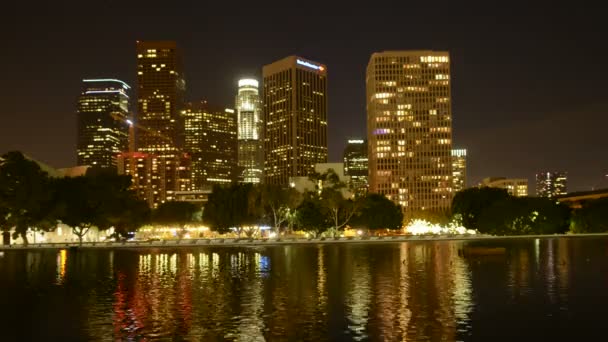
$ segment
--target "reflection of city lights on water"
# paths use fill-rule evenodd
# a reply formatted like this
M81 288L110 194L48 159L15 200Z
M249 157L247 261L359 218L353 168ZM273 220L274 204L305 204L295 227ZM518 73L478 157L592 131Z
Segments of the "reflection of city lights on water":
M62 284L65 279L66 270L67 258L67 250L63 249L59 251L57 258L57 281Z
M435 234L476 234L476 230L467 230L466 228L456 224L452 222L445 226L440 225L431 223L425 220L417 219L412 221L406 226L405 231L410 234L414 235Z

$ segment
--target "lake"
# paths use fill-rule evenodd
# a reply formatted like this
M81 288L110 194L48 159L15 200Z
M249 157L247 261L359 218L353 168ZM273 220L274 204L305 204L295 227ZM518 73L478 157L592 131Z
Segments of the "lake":
M0 341L26 340L39 341L115 341L185 340L192 341L488 341L515 341L604 340L608 302L608 238L601 237L575 238L512 239L483 241L425 241L401 243L347 244L247 247L209 247L170 249L108 250L26 250L4 251L0 258Z

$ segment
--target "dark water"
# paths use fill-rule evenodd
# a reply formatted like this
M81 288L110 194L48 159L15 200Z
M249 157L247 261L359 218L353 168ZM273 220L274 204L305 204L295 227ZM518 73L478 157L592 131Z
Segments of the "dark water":
M158 340L221 341L339 341L362 340L387 341L454 341L458 340L495 341L593 341L606 340L608 300L608 238L558 238L479 242L423 242L407 243L289 246L254 248L210 248L170 250L60 251L6 251L0 258L0 341ZM497 246L505 248L505 254L489 256L460 256L459 251L468 246Z

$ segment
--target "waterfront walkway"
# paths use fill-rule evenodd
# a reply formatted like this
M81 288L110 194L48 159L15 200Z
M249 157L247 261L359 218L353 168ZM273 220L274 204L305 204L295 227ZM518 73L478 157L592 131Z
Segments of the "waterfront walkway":
M608 233L600 233L596 234L571 234L507 236L475 235L464 234L460 235L418 235L357 237L313 238L298 238L294 237L266 239L248 238L228 238L167 240L155 241L102 242L84 242L80 244L76 242L54 243L31 243L27 246L16 244L8 246L0 245L0 250L47 249L64 249L74 247L86 249L151 248L166 248L212 246L259 246L282 245L319 244L352 243L376 243L430 241L457 240L486 240L509 239L557 238L608 237Z

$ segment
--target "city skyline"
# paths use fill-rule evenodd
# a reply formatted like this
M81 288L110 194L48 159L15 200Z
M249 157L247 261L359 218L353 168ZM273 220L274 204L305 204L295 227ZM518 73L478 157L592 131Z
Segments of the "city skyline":
M76 130L73 123L76 96L82 77L113 77L135 85L133 47L135 40L156 39L176 40L183 49L189 100L203 98L226 105L233 102L236 81L243 76L261 79L261 66L284 56L295 54L325 63L331 71L329 111L329 161L339 161L347 138L362 136L365 130L364 69L371 53L391 49L447 49L452 57L453 87L454 144L467 148L471 156L467 170L471 185L494 174L532 179L538 170L555 169L568 171L570 191L585 190L608 185L605 178L608 162L597 158L605 145L600 138L607 119L603 114L608 106L602 86L605 73L602 67L595 73L580 73L574 68L561 68L564 60L574 65L601 65L602 47L596 43L602 35L590 11L569 11L565 8L527 8L523 15L508 10L484 13L482 8L471 12L454 6L436 7L437 26L403 38L407 28L401 27L395 14L370 14L353 8L348 17L321 16L313 32L290 27L276 33L273 27L301 18L306 15L290 13L270 24L263 20L279 10L259 11L259 22L246 37L240 37L243 24L221 15L204 14L204 25L197 25L188 17L202 15L199 7L193 5L158 13L144 8L142 15L154 15L167 18L169 25L148 25L140 19L128 20L140 7L125 3L114 19L126 23L119 28L104 25L107 14L118 7L116 3L84 17L80 8L42 6L27 11L16 8L14 19L6 21L8 32L15 32L12 40L7 41L7 49L21 52L0 57L7 66L2 96L5 113L0 133L0 150L21 150L56 167L75 165ZM431 10L424 5L414 4L413 12ZM365 30L358 28L362 19L371 23ZM37 38L40 31L46 32L48 41ZM560 25L566 17L573 24L566 27ZM41 101L31 101L33 94L40 94ZM554 50L560 52L560 59L551 57ZM35 63L41 57L48 58L47 63ZM413 17L411 27L423 20ZM86 22L89 30L76 30ZM51 24L60 21L63 27Z

